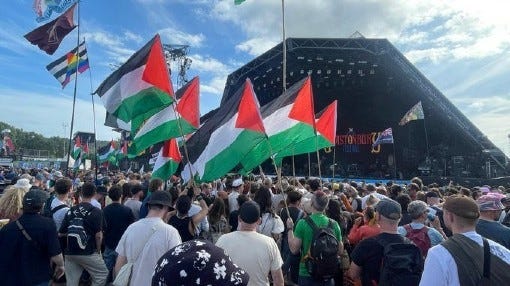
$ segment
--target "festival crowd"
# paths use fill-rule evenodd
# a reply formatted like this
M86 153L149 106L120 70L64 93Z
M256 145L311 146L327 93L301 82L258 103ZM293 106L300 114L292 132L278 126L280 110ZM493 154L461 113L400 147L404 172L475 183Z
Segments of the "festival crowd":
M408 185L389 183L368 184L354 181L326 182L316 178L306 178L230 175L212 182L182 184L177 176L165 182L146 173L107 172L96 176L87 170L67 177L61 171L42 169L25 170L6 168L0 170L0 181L9 183L0 198L0 277L2 285L287 285L434 285L508 285L510 277L510 195L503 186L484 186L468 188L452 184L445 186L423 184L420 178L413 178Z

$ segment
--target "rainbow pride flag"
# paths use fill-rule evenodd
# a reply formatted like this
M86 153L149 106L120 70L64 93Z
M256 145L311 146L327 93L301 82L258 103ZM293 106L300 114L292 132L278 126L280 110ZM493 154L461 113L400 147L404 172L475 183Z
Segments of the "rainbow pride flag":
M63 88L75 77L77 72L82 73L89 68L89 64L85 42L82 42L80 45L55 61L51 63L46 67L49 72L60 82Z
M399 123L400 126L402 126L406 124L411 121L417 120L424 119L424 114L422 106L421 101L420 101L409 110L402 118Z

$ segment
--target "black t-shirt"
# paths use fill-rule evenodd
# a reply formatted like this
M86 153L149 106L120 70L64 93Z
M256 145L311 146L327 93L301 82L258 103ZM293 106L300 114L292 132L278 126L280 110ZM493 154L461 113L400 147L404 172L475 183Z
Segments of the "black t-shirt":
M231 226L231 230L232 232L237 230L238 226L238 217L239 211L237 210L233 211L229 214L229 225Z
M379 280L381 264L383 256L384 246L378 243L378 239L385 241L387 243L404 243L405 239L401 235L397 234L382 233L377 236L365 239L358 243L352 252L351 255L352 262L362 268L361 280L363 286L368 286L377 285ZM376 281L375 285L372 281Z
M34 285L49 281L51 279L50 258L61 253L61 249L58 240L56 227L52 219L44 217L38 214L27 213L22 215L18 220L29 235L37 244L37 246L32 242L28 241L19 229L15 221L9 223L0 230L0 269L1 285Z
M93 206L87 202L83 202L73 207L67 212L60 228L59 233L67 234L70 221L74 216L84 216L84 228L88 236L87 244L84 250L74 250L66 249L64 253L68 255L89 255L97 251L96 243L95 238L95 234L102 231L103 221L103 215L101 210ZM84 215L88 213L88 215Z
M412 222L412 218L411 216L407 211L403 211L402 214L402 216L401 220L400 220L398 225L401 226L408 224Z
M103 208L103 214L105 223L104 230L104 238L105 246L113 250L116 248L123 234L129 225L134 222L134 217L131 209L119 203L113 203Z
M300 219L304 216L304 212L298 208L296 207L291 206L289 207L288 207L290 215L294 223L294 225L298 225L297 224L298 219ZM282 220L285 226L287 222L288 216L286 208L283 208L280 212L280 217ZM288 231L286 226L281 236L286 237L288 232Z

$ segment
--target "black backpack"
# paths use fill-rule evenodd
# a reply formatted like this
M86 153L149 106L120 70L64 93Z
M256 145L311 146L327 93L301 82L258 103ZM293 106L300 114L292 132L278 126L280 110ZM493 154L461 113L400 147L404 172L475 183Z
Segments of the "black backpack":
M55 195L51 195L46 201L44 206L43 208L42 215L49 218L53 218L53 215L58 211L64 208L69 207L65 204L63 204L59 205L52 209L51 206L52 201L57 197Z
M83 209L83 213L80 205L76 208L71 208L68 213L69 219L69 223L67 231L67 246L70 253L78 252L85 250L87 246L90 236L87 231L85 225L85 220L88 215L90 215L91 211L90 209L88 210Z
M423 257L419 249L416 245L406 238L403 238L403 243L387 243L380 237L375 238L379 244L384 247L381 270L380 271L379 286L391 286L395 285L404 286L415 286L419 285L424 264Z
M333 278L338 273L340 265L338 256L339 242L334 233L334 225L331 219L329 219L328 227L319 228L309 216L304 219L311 228L313 232L313 235L309 250L304 258L305 264L308 272L314 280L323 281Z

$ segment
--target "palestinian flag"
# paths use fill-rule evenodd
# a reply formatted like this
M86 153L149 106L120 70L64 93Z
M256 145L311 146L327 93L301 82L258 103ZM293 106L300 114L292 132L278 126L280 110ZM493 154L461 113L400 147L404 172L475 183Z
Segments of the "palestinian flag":
M178 90L176 94L177 104L168 106L151 117L143 123L133 120L131 125L132 129L131 134L134 134L132 144L130 145L129 152L130 155L136 155L152 145L173 138L179 137L193 132L199 128L200 123L199 100L199 80L196 76L194 79Z
M153 39L137 52L124 64L107 78L98 88L96 92L101 98L107 111L123 121L128 122L135 117L148 113L152 115L156 113L173 102L173 90L165 60L159 35L156 35Z
M82 147L81 140L80 136L76 136L74 141L75 143L73 147L73 151L71 155L72 158L76 160L77 159L81 156L82 151Z
M282 150L275 155L275 160L281 161L284 157L314 152L323 148L330 147L335 145L335 141L337 122L337 100L335 100L317 115L316 126L317 135L296 143L283 150Z
M203 124L186 142L188 151L189 161L185 165L181 174L184 179L191 179L185 177L190 175L189 168L191 168L194 177L202 181L211 181L220 177L231 171L250 150L265 138L265 130L262 121L259 109L259 104L252 87L251 81L247 79L243 86L238 90L234 96L230 98L221 105L216 113Z
M166 180L172 176L176 172L180 162L182 161L182 158L179 149L177 145L177 139L173 138L165 142L159 153L154 166L152 174L152 177L159 178L163 180Z
M266 129L267 139L262 141L245 156L241 162L243 168L242 172L248 172L262 163L267 159L297 143L315 136L315 122L313 96L311 82L311 78L307 77L293 85L284 93L263 107L261 111L263 119L263 123Z
M107 145L103 147L98 150L98 157L99 163L109 162L113 164L116 164L117 160L116 156L117 156L118 151L117 151L115 142L112 140L109 145Z

